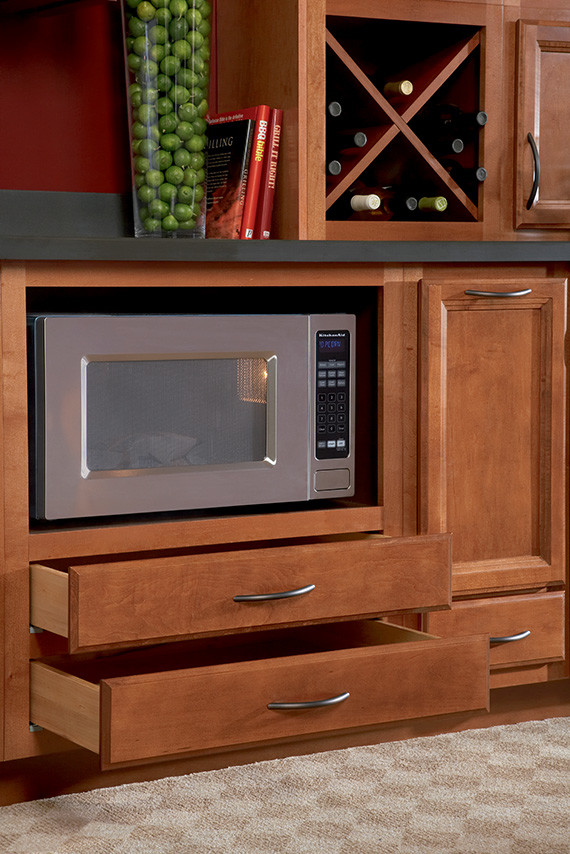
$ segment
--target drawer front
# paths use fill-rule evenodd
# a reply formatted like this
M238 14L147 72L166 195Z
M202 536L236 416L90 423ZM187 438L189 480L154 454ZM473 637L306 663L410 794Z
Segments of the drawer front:
M488 708L488 644L485 636L441 640L399 627L368 621L365 640L359 647L161 672L103 678L100 682L101 701L100 734L102 767L108 767L193 752L248 744L459 711ZM77 675L63 674L39 662L32 662L32 720L76 741L77 735L58 722L57 704L62 719L68 714L61 682L69 681L75 707L87 708L92 694L87 692L84 703L76 698ZM81 734L90 733L86 746L93 749L93 713L73 725ZM288 708L290 703L312 704L302 708ZM84 683L88 692L94 690L92 683Z
M71 566L68 573L33 564L31 623L60 634L68 622L69 651L74 652L178 638L237 631L243 629L387 614L405 610L425 610L450 603L450 537L445 535L392 539L372 535L357 539L166 558ZM50 587L58 604L46 605L46 586Z
M542 593L455 602L451 610L429 615L429 630L438 636L449 637L485 633L491 635L490 654L490 665L497 667L560 660L564 658L565 646L564 616L565 612L565 599L563 592Z

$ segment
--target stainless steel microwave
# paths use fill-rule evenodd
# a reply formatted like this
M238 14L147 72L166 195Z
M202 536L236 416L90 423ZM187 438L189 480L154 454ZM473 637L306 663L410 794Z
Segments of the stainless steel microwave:
M346 497L354 494L355 360L355 317L351 315L98 315L44 314L28 316L30 371L30 468L31 516L42 520L266 504Z

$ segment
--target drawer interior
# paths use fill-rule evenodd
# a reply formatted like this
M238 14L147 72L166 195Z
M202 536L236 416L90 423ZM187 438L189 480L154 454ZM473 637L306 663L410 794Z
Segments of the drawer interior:
M95 656L91 653L72 656L53 656L43 660L46 664L89 682L97 683L104 679L151 673L231 664L238 662L255 661L357 648L423 641L435 637L418 631L376 620L363 620L340 623L261 631L239 636L231 635L181 642Z

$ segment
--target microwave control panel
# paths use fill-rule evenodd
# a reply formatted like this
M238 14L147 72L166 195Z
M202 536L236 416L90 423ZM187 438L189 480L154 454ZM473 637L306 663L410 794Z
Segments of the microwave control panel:
M350 334L348 330L329 331L319 330L316 334L316 369L315 386L316 390L315 413L315 451L317 460L347 458L349 454L350 394L349 370L350 346Z

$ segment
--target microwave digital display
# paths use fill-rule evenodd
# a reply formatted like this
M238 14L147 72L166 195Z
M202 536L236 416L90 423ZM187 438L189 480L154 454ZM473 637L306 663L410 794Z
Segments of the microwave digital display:
M317 341L318 350L320 354L346 355L348 344L348 333L336 336L329 335L328 333L319 333Z

